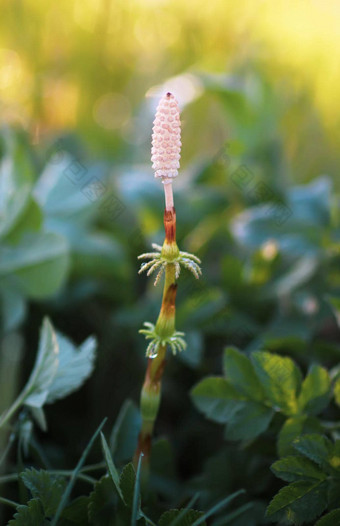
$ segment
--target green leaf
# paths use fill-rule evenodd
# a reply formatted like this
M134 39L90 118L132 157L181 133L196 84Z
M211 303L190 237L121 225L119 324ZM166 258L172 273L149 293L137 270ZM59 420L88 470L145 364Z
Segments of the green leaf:
M326 482L322 481L317 483L304 481L297 481L284 487L274 496L267 509L267 515L271 520L276 521L283 518L297 525L300 525L306 522L312 521L324 511L327 505L327 499Z
M27 505L19 505L13 519L9 521L8 526L47 526L48 522L45 519L43 510L39 499L31 499Z
M123 462L131 459L136 448L141 425L141 418L139 410L131 400L126 400L121 408L111 433L110 440L111 450L117 462Z
M0 168L0 237L7 235L19 220L26 208L30 198L34 169L26 146L21 139L10 132L6 132L2 135L6 149L6 155L1 159Z
M224 369L224 375L228 382L233 386L241 393L251 399L258 400L262 400L265 395L260 382L254 370L253 364L251 362L247 357L235 348L231 347L225 350L223 363Z
M46 403L52 403L56 400L64 397L78 389L92 373L94 366L96 345L96 340L91 336L77 348L68 338L57 332L57 340L59 347L59 363L57 372L50 386L47 398Z
M327 495L328 499L328 508L329 510L337 508L339 506L340 484L340 477L336 476L332 477L330 477L328 484L328 491Z
M336 470L340 471L340 439L336 440L332 449L332 452L330 457L329 460L330 465Z
M267 397L271 403L274 409L279 409L287 415L294 415L297 411L297 403L296 396L301 384L301 375L300 371L291 359L266 352L260 351L256 351L252 353L252 359L256 373L266 393Z
M61 517L60 526L71 526L75 525L84 526L88 526L88 509L90 498L86 496L80 496L72 501L64 510Z
M125 504L126 503L127 507L132 509L133 503L134 492L136 476L135 470L132 463L128 463L123 469L120 478L120 486L124 499Z
M74 470L61 499L55 515L51 523L51 526L56 526L61 515L65 507L67 501L70 495L76 480L77 476L81 469L85 461L87 456L93 445L96 439L103 427L107 419L105 418L99 426L93 435L91 439L83 452Z
M11 276L20 290L31 298L38 299L53 295L60 287L65 279L68 268L68 246L64 238L54 233L41 233L27 235L17 246L2 246L0 249L0 276Z
M62 495L65 489L66 484L63 478L52 475L44 470L37 470L33 468L24 470L20 475L26 487L30 490L33 498L39 498L42 504L46 517L51 517L55 513Z
M294 441L293 445L295 449L308 458L314 462L321 466L328 466L330 457L332 453L333 446L330 440L325 436L314 434L309 435L304 435L299 437Z
M301 391L298 400L299 411L304 411L312 415L317 415L328 405L330 397L330 378L327 370L322 367L313 364L302 384Z
M36 232L42 229L43 223L43 217L42 212L38 204L30 197L27 205L24 210L16 224L11 230L10 234L6 236L6 243L13 244L18 244L26 233Z
M195 386L190 393L194 404L207 418L220 423L225 423L229 421L233 413L237 410L239 402L244 400L244 397L231 385L224 378L211 376L204 379Z
M336 403L340 408L340 377L335 381L334 386L334 398Z
M158 526L191 526L195 521L203 516L203 512L187 509L183 515L183 510L173 509L175 510L170 510L163 513L159 520ZM179 520L177 522L176 520L179 516ZM202 524L206 524L205 520Z
M312 479L316 481L323 480L327 477L314 463L307 459L299 456L290 456L285 458L284 458L277 461L272 464L271 469L276 476L288 482L292 482L300 480Z
M252 440L265 431L268 427L274 415L274 410L257 402L247 401L239 403L236 411L232 415L228 422L225 437L230 440Z
M315 523L315 526L339 526L340 524L340 508L338 508L328 513L320 519Z
M314 417L308 417L304 415L302 416L295 416L286 420L281 429L278 436L277 447L279 456L282 457L296 454L296 450L293 446L293 442L299 435L314 433L322 433L323 430L318 419Z
M18 327L23 320L25 316L26 312L26 307L24 299L21 293L20 293L6 283L5 279L0 285L0 317L2 329L2 333L8 332Z
M96 526L116 526L116 514L117 500L114 486L111 478L105 475L99 481L95 483L93 492L90 494L90 498L88 512L90 523Z
M44 318L40 336L38 352L34 367L30 377L24 389L24 404L28 406L39 408L45 403L48 395L48 390L57 372L58 367L59 351L56 335L50 322L47 318Z
M124 500L123 495L120 488L120 484L119 475L117 470L113 462L113 461L108 445L104 436L103 433L100 434L104 456L108 469L110 475L116 489L121 499Z

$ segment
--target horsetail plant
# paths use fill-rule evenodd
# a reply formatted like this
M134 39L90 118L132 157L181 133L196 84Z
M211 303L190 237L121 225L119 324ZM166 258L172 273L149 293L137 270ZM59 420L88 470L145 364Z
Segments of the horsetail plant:
M200 261L196 256L179 250L176 241L176 214L174 204L172 185L173 180L178 174L181 144L180 137L181 131L179 106L174 96L169 92L161 98L157 109L153 127L151 157L156 178L160 178L164 186L165 200L164 222L165 232L165 239L163 245L151 244L155 252L141 254L138 259L150 261L142 263L139 273L146 271L148 276L157 270L155 285L159 283L160 279L164 274L164 285L161 309L156 324L148 322L144 323L145 328L140 330L148 342L146 353L148 361L144 384L142 388L140 403L142 422L135 458L135 466L141 454L143 455L143 469L147 468L150 455L152 434L160 403L161 395L161 383L165 365L166 351L169 346L174 355L178 351L185 350L186 346L183 333L175 330L175 303L177 288L176 282L179 277L182 266L192 272L197 280L201 274Z

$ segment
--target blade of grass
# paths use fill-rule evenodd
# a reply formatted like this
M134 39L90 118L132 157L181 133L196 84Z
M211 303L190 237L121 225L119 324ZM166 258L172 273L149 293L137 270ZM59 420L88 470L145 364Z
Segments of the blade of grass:
M245 493L245 489L241 489L231 495L230 495L215 505L201 517L195 521L192 525L193 526L198 526L201 524L208 518L215 513L219 511L233 500L240 495Z
M142 510L140 512L141 517L144 518L148 525L153 526L157 526L150 518L146 516Z
M139 457L136 474L134 489L133 502L131 518L131 526L136 526L137 524L137 518L139 505L140 485L141 466L143 454L142 452Z
M219 520L218 520L214 522L214 526L224 526L233 520L241 515L249 509L253 507L253 503L251 502L240 507L227 515Z
M10 506L14 508L18 508L16 507L20 506L20 504L11 500L4 498L5 497L0 497L0 502L1 502Z
M108 470L115 487L122 501L124 502L124 498L121 490L120 485L119 475L115 466L106 440L102 432L100 433L101 439L102 447Z
M95 432L84 451L79 460L77 465L72 473L71 477L66 487L62 497L60 501L55 515L51 523L51 526L56 526L65 505L69 497L77 477L85 461L87 456L93 445L97 437L101 431L107 419L105 418Z
M14 473L12 474L11 474L0 476L0 484L8 482L13 482L17 481L19 477L19 473ZM57 475L61 476L70 477L73 475L73 471L63 470L49 470L49 473L53 475ZM76 478L84 481L89 483L93 485L93 484L98 481L94 478L86 475L82 473L78 473L76 477Z

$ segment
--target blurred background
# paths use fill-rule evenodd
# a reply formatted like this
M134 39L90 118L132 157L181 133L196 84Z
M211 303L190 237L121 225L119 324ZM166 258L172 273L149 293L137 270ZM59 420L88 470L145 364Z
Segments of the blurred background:
M192 480L205 470L206 476L221 463L224 476L206 496L207 503L242 485L261 503L270 474L268 456L275 454L273 443L263 441L257 451L260 461L250 462L251 448L241 454L234 443L223 446L223 432L194 411L187 392L205 374L220 373L222 349L232 343L247 352L260 347L292 355L305 370L312 358L326 365L336 365L340 355L338 327L326 294L337 293L340 286L339 263L339 134L340 34L338 28L340 5L336 0L263 1L181 0L60 0L56 3L33 0L1 0L0 37L0 118L1 122L0 223L1 356L0 411L7 405L29 373L35 354L42 317L48 314L56 327L77 342L94 333L99 343L97 366L92 379L77 394L46 409L49 432L34 431L53 464L73 467L90 432L105 415L111 427L125 398L137 402L146 366L144 339L137 333L143 321L156 319L162 291L137 273L137 255L163 239L163 198L161 185L153 177L150 160L151 127L157 102L165 91L173 91L182 108L182 170L175 185L179 248L195 252L203 261L204 278L199 284L183 272L179 282L177 329L187 332L188 351L175 359L169 357L157 434L168 434L175 452L175 467L180 480ZM254 473L264 481L257 489L249 487ZM216 450L220 460L208 460Z

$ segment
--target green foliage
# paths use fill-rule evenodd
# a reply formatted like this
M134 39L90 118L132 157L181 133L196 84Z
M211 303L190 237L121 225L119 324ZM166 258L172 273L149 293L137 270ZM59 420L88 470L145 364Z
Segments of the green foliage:
M340 524L340 508L339 508L328 513L320 519L315 523L315 526L335 526L339 524Z
M318 414L327 407L331 393L331 384L329 374L325 368L312 364L308 373L302 384L301 391L298 400L298 404L300 411L304 411L311 415Z
M291 415L297 413L297 393L300 389L301 383L301 374L299 370L291 359L275 355L265 352L253 352L252 359L256 373L265 391L267 398L274 409L281 410L284 414Z
M58 526L104 523L128 526L137 509L136 523L152 526L181 511L216 526L260 526L272 518L274 522L336 524L339 512L339 414L340 398L339 361L339 203L336 161L310 99L283 82L282 91L260 65L240 62L227 76L189 71L176 80L192 87L193 99L183 105L183 166L189 178L174 183L180 247L200 255L205 281L195 282L183 272L178 281L177 326L187 334L188 351L168 360L163 400L152 446L149 491L142 487L140 498L132 466L124 467L133 458L140 426L138 395L145 367L144 347L136 332L145 319L154 319L160 301L159 291L138 278L137 254L147 250L152 240L162 244L162 194L151 175L147 121L152 122L150 98L141 100L132 75L128 75L131 121L115 131L89 130L93 117L81 132L92 140L82 145L74 134L44 137L32 148L32 138L14 130L1 131L0 146L0 348L1 476L12 477L1 481L1 495L19 501L15 519L26 525L54 520L46 516L42 501L62 503ZM77 463L86 445L87 429L94 429L105 414L115 424L107 444L96 442L81 469L64 471ZM42 494L26 489L21 475L29 471L44 472ZM44 321L32 383L37 333L45 312L65 337ZM99 344L95 375L77 394L65 400L92 374L95 344L90 335L95 334ZM247 493L219 508L207 517L207 513L242 487ZM13 518L13 509L1 501L0 524ZM95 108L103 95L101 82L97 82L98 92L89 95ZM191 17L191 29L185 35L196 45L196 21ZM70 487L61 497L56 471ZM89 160L87 153L98 148L105 157ZM42 428L50 427L47 435L34 428L32 416ZM48 476L60 493L48 492ZM265 519L265 510L272 498L272 515ZM139 21L134 21L132 34L140 34ZM17 405L11 406L18 391L23 395ZM37 27L33 12L27 27ZM29 392L19 386L29 378ZM95 180L98 194L87 185ZM93 16L100 33L103 24ZM85 98L78 110L84 116ZM187 55L181 57L184 72ZM97 53L96 46L85 54Z
M88 510L90 524L97 526L115 526L115 519L117 502L113 484L111 478L104 476L95 483L93 492L90 495Z
M33 498L40 499L44 512L45 517L52 517L55 513L62 495L64 493L66 484L62 478L54 476L43 470L38 471L33 468L29 469L26 469L20 476L24 483L31 493Z
M266 432L272 421L275 412L284 420L278 435L278 452L283 457L272 465L272 471L277 476L290 484L279 491L270 502L267 511L268 517L274 521L284 519L290 523L298 525L314 520L326 509L333 505L333 494L338 496L338 480L340 475L339 442L334 443L324 435L321 423L316 417L329 405L332 392L331 376L325 368L312 364L304 380L301 379L301 372L292 359L261 351L252 352L249 358L234 348L224 350L224 377L212 377L203 379L193 389L191 393L194 404L207 418L220 423L227 423L225 438L231 440L251 440Z
M277 461L272 466L273 472L279 477L286 481L291 483L280 490L274 497L268 507L267 514L273 521L283 517L290 522L298 525L314 520L327 508L333 508L333 494L335 487L337 493L340 486L340 461L338 456L340 449L340 440L333 443L324 435L304 435L296 439L293 444L294 448L300 455L287 457Z
M17 513L15 513L14 518L9 521L9 526L47 526L48 522L44 519L44 512L41 504L39 499L32 499L25 505L18 506Z
M78 349L65 337L60 334L56 334L49 320L45 318L43 322L35 364L31 374L25 386L13 404L0 419L0 426L7 422L15 412L22 406L29 408L34 418L43 430L47 429L43 408L46 403L52 403L56 400L66 396L80 387L93 371L96 343L95 338L88 338Z
M279 518L284 517L291 523L299 525L313 520L323 512L327 505L326 483L322 482L315 482L297 481L281 489L277 495L273 498L268 507L267 514L275 523Z

